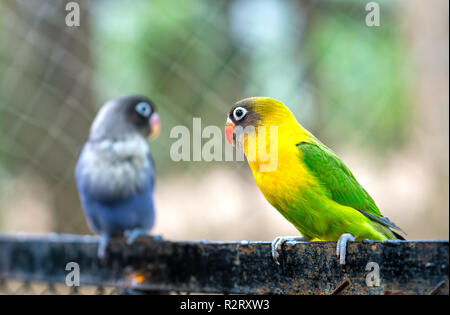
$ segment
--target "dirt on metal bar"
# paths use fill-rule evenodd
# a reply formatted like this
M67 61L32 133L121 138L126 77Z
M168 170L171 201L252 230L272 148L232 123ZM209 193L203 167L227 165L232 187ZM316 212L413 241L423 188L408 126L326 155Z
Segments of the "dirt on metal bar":
M335 252L336 242L307 242L287 243L280 258L280 266L276 265L271 258L271 247L269 242L174 242L147 237L138 239L133 245L128 245L122 240L113 240L108 249L105 261L99 261L96 256L98 237L53 234L49 236L30 237L26 236L0 236L0 279L17 279L30 282L64 283L67 272L65 268L67 263L74 262L80 265L81 285L116 286L125 292L189 292L235 294L449 294L449 240L423 241L391 241L379 242L371 241L350 243L347 250L347 265L339 265Z

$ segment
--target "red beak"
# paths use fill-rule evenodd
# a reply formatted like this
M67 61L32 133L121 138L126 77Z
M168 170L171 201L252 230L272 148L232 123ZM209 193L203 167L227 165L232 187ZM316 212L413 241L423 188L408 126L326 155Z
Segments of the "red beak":
M161 125L159 117L159 116L156 112L152 114L150 118L151 132L150 136L153 140L154 139L159 135L161 129Z
M235 128L235 124L229 119L228 119L225 125L225 134L227 139L230 144L230 145L234 146L233 135Z

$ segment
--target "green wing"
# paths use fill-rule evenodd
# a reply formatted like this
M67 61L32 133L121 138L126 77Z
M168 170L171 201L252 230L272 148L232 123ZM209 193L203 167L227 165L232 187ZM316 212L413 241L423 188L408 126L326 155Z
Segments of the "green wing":
M328 192L333 200L343 205L351 207L360 212L369 218L381 224L401 231L396 225L387 218L382 216L374 201L361 185L357 181L351 172L339 158L339 157L324 145L306 142L302 142L296 145L302 153L304 162L319 180L323 186Z

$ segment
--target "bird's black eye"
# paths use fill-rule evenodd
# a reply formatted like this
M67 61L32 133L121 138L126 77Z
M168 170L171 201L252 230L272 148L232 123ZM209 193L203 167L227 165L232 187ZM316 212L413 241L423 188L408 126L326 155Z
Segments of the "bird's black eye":
M238 107L233 111L233 115L236 121L238 121L244 118L247 113L247 109L246 109L242 107Z
M145 118L148 118L151 114L152 110L150 104L146 102L141 102L137 104L136 103L135 109L137 113L141 116Z

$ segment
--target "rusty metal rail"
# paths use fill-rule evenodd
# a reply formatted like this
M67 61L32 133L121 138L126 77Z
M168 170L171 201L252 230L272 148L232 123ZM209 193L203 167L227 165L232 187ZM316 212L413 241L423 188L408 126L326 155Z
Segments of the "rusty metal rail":
M139 238L131 247L120 240L113 241L109 247L106 261L100 262L96 256L98 241L97 237L53 234L48 236L0 236L0 279L12 279L29 282L64 283L68 272L65 268L67 263L74 262L79 265L81 285L111 286L130 285L140 292L189 292L255 294L449 294L449 240L423 241L354 242L349 245L347 253L347 266L341 267L337 262L335 254L335 242L289 243L285 244L280 267L272 261L270 253L270 242L184 242L156 241L151 238Z

